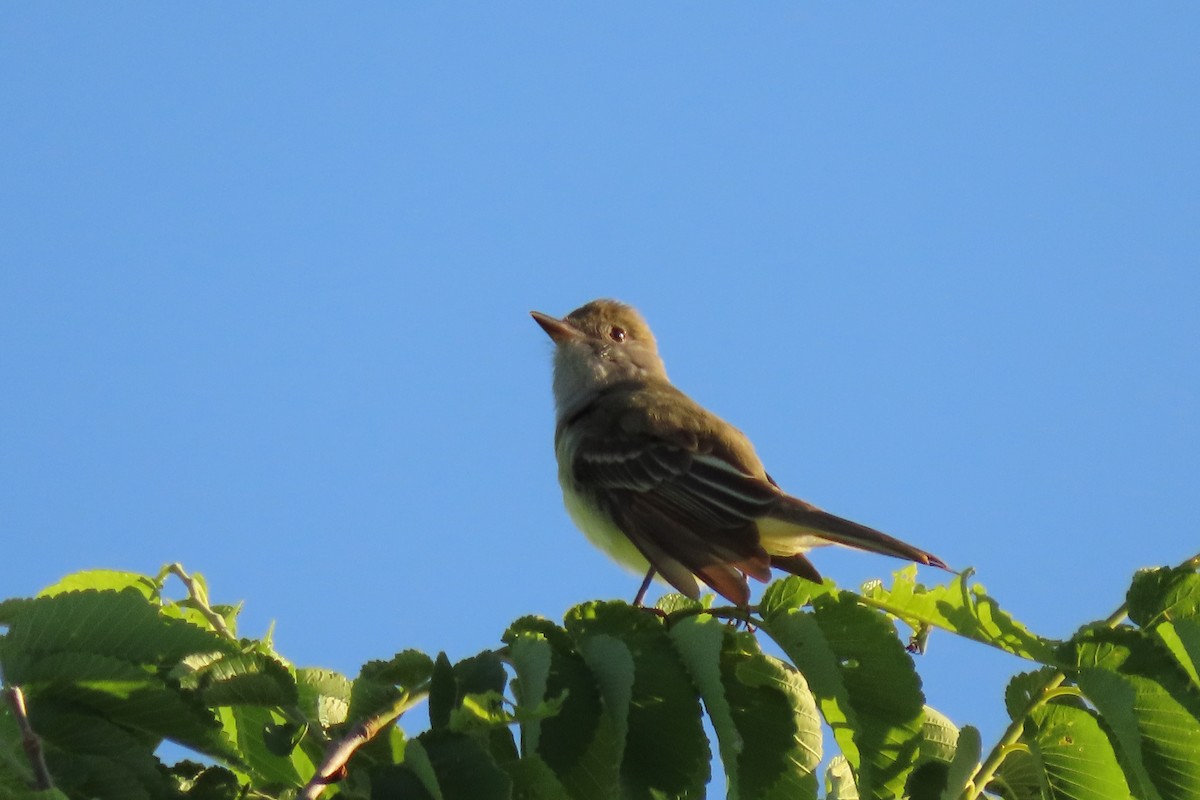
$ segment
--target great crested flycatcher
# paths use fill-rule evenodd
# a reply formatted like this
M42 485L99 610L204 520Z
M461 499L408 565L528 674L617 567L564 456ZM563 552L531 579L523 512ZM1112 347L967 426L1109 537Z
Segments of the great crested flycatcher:
M746 575L766 583L773 567L819 582L819 574L803 553L813 546L835 543L945 568L945 564L934 555L875 530L828 513L784 492L766 472L750 441L740 431L697 404L669 382L651 330L636 309L612 300L595 300L559 319L539 312L530 313L555 343L553 385L557 419L555 447L566 508L575 523L595 545L621 564L646 574L634 602L639 605L655 573L688 597L699 597L697 578L736 605L747 605L750 593Z

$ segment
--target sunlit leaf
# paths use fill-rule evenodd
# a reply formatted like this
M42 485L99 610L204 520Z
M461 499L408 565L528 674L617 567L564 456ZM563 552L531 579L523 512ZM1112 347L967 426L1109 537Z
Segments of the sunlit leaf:
M1040 757L1050 795L1055 800L1126 800L1132 796L1111 744L1093 714L1086 710L1058 703L1050 703L1034 711L1026 728L1025 739Z
M191 653L219 651L237 652L236 643L201 627L161 615L158 608L136 589L129 588L119 591L83 590L20 601L10 607L6 615L10 630L4 638L4 657L21 652L29 653L78 652L118 657L125 661L145 663L172 663Z
M1166 650L1154 640L1132 629L1109 630L1083 630L1072 643L1071 650L1079 667L1076 678L1079 686L1098 710L1120 745L1133 792L1148 797L1155 790L1166 800L1183 800L1200 796L1200 699L1188 679Z
M920 743L924 700L911 660L885 615L859 605L854 595L845 593L837 596L827 594L813 599L813 614L783 608L766 617L764 628L780 645L804 675L852 768L856 769L858 790L865 798L899 796L914 765Z
M829 763L825 776L825 782L826 800L859 800L859 796L853 773L849 763L844 756L835 756Z
M859 605L853 596L845 595L839 598L823 597L814 601L814 615L828 643L838 659L838 669L859 723L855 738L861 758L857 775L858 791L865 797L892 797L899 793L912 767L919 743L924 704L920 683L913 667L911 655L906 652L889 621L881 615Z
M916 630L923 625L931 625L1041 663L1054 663L1056 642L1036 636L1000 608L997 602L988 596L981 585L965 583L969 572L956 576L949 584L927 587L916 582L917 571L914 564L896 572L891 589L876 585L865 595L872 603L903 620Z
M849 769L856 770L861 761L855 734L860 726L839 668L839 659L813 614L779 603L769 615L765 615L763 631L773 638L806 679L825 721L830 727ZM809 583L796 578L796 582Z
M100 590L119 591L129 588L135 590L145 598L150 599L158 595L159 587L150 577L136 573L103 569L96 569L73 573L40 591L37 596L42 597L53 596L75 591L88 590Z

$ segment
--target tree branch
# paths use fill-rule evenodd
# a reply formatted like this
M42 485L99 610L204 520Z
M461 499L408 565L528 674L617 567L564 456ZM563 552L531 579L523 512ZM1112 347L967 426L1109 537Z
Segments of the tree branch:
M53 782L44 759L41 741L30 725L23 693L19 687L12 686L4 688L3 693L11 709L22 737L22 744L32 768L34 776L34 789L41 791L53 788Z
M389 707L355 725L342 739L331 742L326 751L325 758L299 796L299 800L317 800L328 785L344 777L346 765L355 752L410 708L423 700L429 694L427 686L412 692L404 692L398 700Z

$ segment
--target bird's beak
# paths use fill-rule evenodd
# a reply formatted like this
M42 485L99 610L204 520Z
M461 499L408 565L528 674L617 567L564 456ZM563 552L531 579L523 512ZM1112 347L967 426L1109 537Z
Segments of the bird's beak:
M570 341L584 338L584 334L577 328L565 320L556 318L540 312L532 311L531 315L556 344L560 344Z

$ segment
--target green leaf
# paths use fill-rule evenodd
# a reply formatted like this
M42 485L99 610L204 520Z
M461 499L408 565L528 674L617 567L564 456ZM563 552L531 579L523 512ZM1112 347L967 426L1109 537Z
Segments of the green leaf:
M780 647L805 677L814 696L823 717L832 730L842 754L851 769L857 769L861 760L854 735L860 726L838 667L838 658L822 631L813 614L780 603L769 615L764 615L763 629Z
M91 714L148 735L153 740L168 738L202 752L219 757L236 757L226 746L212 712L201 705L197 699L177 690L163 681L152 666L132 664L116 658L89 653L64 653L56 652L13 660L6 664L6 673L10 680L25 687L32 713L52 706L82 714Z
M1024 739L1040 758L1051 797L1057 800L1123 800L1131 797L1130 790L1111 744L1092 713L1084 709L1059 703L1051 703L1040 707L1031 714L1025 730Z
M442 800L442 794L435 773L424 748L419 740L413 740L407 743L404 754L405 758L404 763L373 767L370 771L371 800Z
M166 795L168 783L152 753L153 745L144 738L103 717L79 713L53 705L42 703L35 706L30 702L30 723L41 738L47 764L58 785L77 796L147 798Z
M1156 791L1165 800L1182 800L1200 795L1200 699L1174 660L1157 642L1141 633L1130 629L1093 629L1082 631L1072 642L1069 649L1079 667L1076 678L1079 687L1098 710L1119 744L1134 795L1150 797Z
M1049 666L1033 671L1020 673L1011 678L1006 688L1004 698L1007 712L1010 718L1015 721L1024 717L1030 706L1041 694L1050 679L1057 671Z
M234 774L227 769L217 766L207 766L191 760L182 760L169 767L168 773L175 782L176 788L181 795L189 800L242 800L243 794L242 788Z
M426 654L417 650L410 649L399 652L387 661L369 661L361 668L359 677L396 686L408 692L423 686L430 678L434 667L433 660Z
M504 696L496 692L491 691L475 694L468 694L461 700L459 705L451 711L448 722L452 731L466 733L507 726L515 721L515 716L505 708Z
M540 707L546 699L548 682L553 658L553 650L545 636L538 631L509 630L503 639L508 643L510 657L516 676L510 684L519 709ZM523 754L530 755L537 752L541 731L541 716L535 715L524 720L521 726ZM562 711L560 702L558 711Z
M314 745L312 753L305 749L306 737L300 732L297 746L289 751L281 745L281 731L286 731L289 720L269 708L247 705L221 707L217 711L226 735L235 746L245 769L259 782L274 786L301 787L316 773L316 765L320 758L320 749Z
M682 619L669 630L673 642L700 693L716 733L730 797L742 798L777 797L815 797L817 780L812 773L820 759L821 741L820 722L813 697L800 674L773 658L763 655L752 635L734 633L726 624L712 617L701 615Z
M444 730L431 730L420 735L417 739L437 780L437 786L443 800L509 800L512 790L512 781L496 763L481 741L475 737ZM410 742L409 749L414 747Z
M858 791L866 798L899 796L918 755L924 700L912 663L887 616L858 604L854 594L843 593L814 598L812 615L781 605L764 619L764 630L775 640L804 675L847 760L857 772Z
M295 679L287 667L276 659L255 653L217 654L215 658L208 657L186 658L172 673L183 688L199 690L204 703L209 706L238 705L289 706L298 702L298 692Z
M37 597L48 597L81 590L99 590L120 591L126 589L133 589L149 600L158 598L160 586L147 576L136 573L103 569L97 569L78 572L66 576L58 582L47 587L38 593Z
M330 670L311 668L301 668L296 670L296 678L299 706L308 718L317 720L321 727L325 728L345 722L349 712L352 684L344 675Z
M1009 751L993 778L986 787L987 791L998 795L1006 800L1043 800L1049 793L1044 765L1041 763L1040 756L1029 749L1025 748ZM957 800L957 796L951 795L952 800Z
M924 707L919 754L920 761L934 760L949 764L954 758L960 733L959 729L944 715L930 706Z
M735 718L730 699L727 695L722 669L722 655L729 632L727 625L711 616L699 615L682 619L670 628L669 635L703 701L718 740L720 754L724 765L730 797L740 798L738 760L746 745L738 724L742 717Z
M505 691L508 678L498 654L489 650L461 660L454 665L453 671L459 699L471 694L493 693L500 695Z
M753 635L744 633L729 636L721 660L722 677L735 722L745 744L737 760L739 796L745 798L815 798L817 793L816 771L821 759L821 725L814 699L801 674L779 660L761 653Z
M433 661L425 654L415 650L404 650L387 661L371 661L364 664L352 685L346 722L354 724L389 710L407 694L421 689L431 677L434 667Z
M1142 570L1136 573L1127 595L1128 613L1130 619L1141 627L1148 627L1161 618L1177 621L1183 619L1195 619L1200 611L1200 576L1192 566L1170 567Z
M507 675L496 653L487 651L451 665L443 653L437 657L431 682L429 705L431 727L436 730L448 728L457 732L491 730L489 736L495 756L504 760L516 756L512 734L504 728L514 719L503 709L503 691L507 682Z
M830 647L838 659L838 670L860 725L855 734L855 741L862 758L858 771L858 790L865 797L893 797L900 793L917 755L925 701L910 657L897 637L891 623L883 616L859 605L851 594L839 598L823 597L814 601L814 615Z
M947 788L950 765L955 757L960 731L949 719L932 707L926 706L924 711L918 759L915 767L907 780L905 795L913 800L938 800Z
M428 701L430 724L433 729L437 730L448 726L451 712L455 706L457 687L454 676L453 666L444 652L440 652L436 658L430 684L430 689Z
M539 735L532 740L526 732L530 724L523 724L523 753L527 756L535 751L557 776L572 797L578 800L600 800L612 797L618 786L620 755L614 723L605 711L595 678L565 631L547 620L535 617L524 617L513 623L502 639L511 644L523 637L537 637L550 648L550 668L546 675L543 696L561 696L565 699L557 716L538 721ZM519 662L516 667L524 688L530 686Z
M916 631L924 625L931 625L1041 663L1054 663L1055 649L1058 643L1036 636L1000 608L997 602L988 596L981 584L967 585L970 570L957 576L947 585L927 588L916 582L916 566L912 565L894 573L894 584L889 590L875 584L864 596L873 605L903 620Z
M669 593L662 596L654 606L668 616L680 612L694 612L711 606L713 595L704 595L699 601L678 593Z
M843 756L835 756L830 761L825 774L825 780L826 800L860 800L852 769L848 760Z
M956 800L980 765L981 755L981 739L978 729L968 725L961 728L955 746L955 752L947 772L945 788L940 796L940 800Z
M566 800L569 796L566 789L558 779L553 771L537 755L531 755L501 765L513 783L513 800Z
M129 662L154 663L173 663L190 654L218 651L237 652L237 643L195 625L162 616L158 607L137 590L130 588L118 592L93 590L77 591L26 600L10 606L7 601L9 630L4 639L2 655L6 661L17 653L37 654L63 652L89 653L116 657Z
M609 715L616 725L619 741L624 738L621 772L622 794L627 797L702 797L709 777L710 753L702 725L700 703L696 692L660 618L622 602L592 603L579 605L569 611L564 623L598 682Z
M1164 621L1155 626L1153 630L1159 642L1166 647L1186 674L1195 688L1200 689L1200 619L1184 619L1174 623Z
M816 584L811 581L795 576L790 576L771 583L764 592L759 605L759 612L763 617L777 616L788 611L798 610L811 603L815 597L831 594L835 594L839 591L833 583L827 580L824 584Z
M274 755L284 757L290 756L309 730L307 724L290 721L286 721L278 724L269 723L265 726L263 734L264 745L269 752Z

